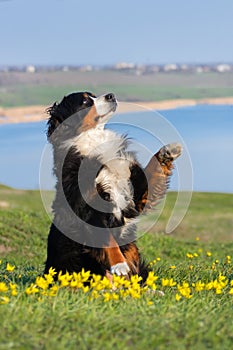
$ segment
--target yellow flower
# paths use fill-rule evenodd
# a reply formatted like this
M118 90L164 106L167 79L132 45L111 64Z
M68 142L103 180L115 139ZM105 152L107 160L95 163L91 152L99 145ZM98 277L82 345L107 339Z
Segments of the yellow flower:
M216 264L213 262L211 266L211 269L214 270L215 270Z
M0 266L2 264L2 260L0 260Z
M172 277L169 281L169 286L172 287L176 285L177 284L173 279Z
M231 288L229 292L229 294L231 294L232 296L233 292L233 288Z
M186 256L187 258L192 259L198 257L198 254L196 253L191 254L193 253L187 253Z
M113 278L113 284L114 288L119 289L122 287L128 288L131 284L131 282L125 278L126 277L114 275Z
M44 278L48 284L48 285L53 283L54 281L53 275L51 274L44 274Z
M147 300L147 305L149 306L154 305L154 302L149 300L148 302Z
M31 284L28 288L27 287L25 291L27 295L35 294L39 292L39 290L35 284Z
M52 276L56 275L57 273L54 268L50 267L49 271L49 275Z
M57 273L54 268L50 267L48 274L44 274L44 278L48 284L52 284L54 281L54 277Z
M17 296L18 292L17 291L17 285L10 282L11 295L13 296Z
M150 271L149 273L145 284L153 290L156 290L157 288L157 287L155 283L155 282L158 278L158 276L155 276L153 271Z
M0 292L7 292L8 291L8 287L7 287L6 283L2 282L0 282Z
M123 287L126 289L130 287L131 283L130 281L125 278L124 279Z
M182 285L179 285L177 286L178 290L182 296L183 296L188 299L192 298L191 289L189 285L189 283L185 282L183 282Z
M218 279L216 279L213 281L211 281L205 285L205 289L208 290L215 289L216 294L220 294L222 293L222 289L225 288L228 284L228 280L225 275L220 274L218 277Z
M200 239L200 237L196 237L196 241L199 241Z
M214 283L215 282L211 281L205 285L205 289L208 290L210 290L214 288Z
M91 295L92 295L93 298L96 299L101 296L100 295L98 292L99 291L93 290Z
M114 292L113 294L112 292L112 299L116 301L117 300L119 300L119 295L118 294Z
M176 297L176 301L178 301L183 297L177 293L175 299Z
M60 288L56 285L55 285L51 287L49 291L49 296L56 296L59 289Z
M225 276L220 273L218 277L218 280L221 281L225 281L226 280L226 276Z
M135 293L141 294L141 291L143 294L143 291L139 285L133 284L130 288L132 291L133 289ZM154 284L151 288L152 290L156 290L157 286L155 285Z
M119 296L123 298L126 298L129 294L129 289L124 290L126 289L120 289L119 292Z
M193 270L193 265L190 265L189 268L191 270Z
M100 291L102 288L100 285L100 283L102 276L94 274L93 273L92 278L90 284L91 288L95 289Z
M209 252L206 252L207 257L213 256L212 255L212 253L208 251Z
M216 290L216 294L222 294L222 289L221 288L217 288Z
M130 282L133 284L139 284L142 279L142 277L137 275L132 275L134 276L131 276ZM148 277L151 275L151 277L154 273L150 271ZM158 278L156 277L155 277L156 279Z
M72 276L72 280L70 282L70 287L74 288L78 288L79 289L83 288L84 284L83 286L83 278L84 280L86 279L82 277L81 272L77 274L78 273L73 272Z
M111 294L107 292L105 293L103 293L104 301L105 302L107 302L111 300Z
M109 279L105 276L102 278L100 285L101 283L101 289L112 289L112 284Z
M195 286L195 290L198 292L204 290L205 286L205 283L204 283L200 281L196 282Z
M35 282L37 286L44 290L46 290L48 288L49 282L44 278L39 276L36 278L36 282Z
M162 278L162 285L163 287L168 286L169 286L169 279L166 279Z
M64 274L63 275L61 270L58 275L58 281L60 282L60 286L63 287L69 286L70 280L72 279L72 275L71 275L67 272Z
M218 285L222 288L226 287L228 283L228 279L224 275L220 274L218 277Z
M43 290L39 293L44 296L48 296L49 295L49 291L47 290Z
M138 291L130 287L128 290L130 296L133 298L139 299L141 297L140 292L141 291Z
M165 286L172 287L176 285L176 282L172 279L174 278L168 279L166 279L162 278L162 286Z
M84 293L87 293L89 290L89 286L85 286L85 288L83 285L82 289Z
M12 290L11 293L12 296L17 296L18 294L17 290Z
M170 268L171 269L176 269L176 266L175 265L171 265Z
M112 289L112 285L108 278L106 276L102 277L101 275L97 275L93 274L90 285L91 288L97 290L95 291L99 291L107 289Z
M7 262L6 271L11 272L13 272L15 268L15 266L11 265L8 263Z
M83 282L87 282L89 280L91 273L90 271L86 271L83 269L82 268L81 274L82 280Z
M5 296L1 296L0 299L0 304L3 304L1 305L9 303L10 300L9 297Z
M71 280L69 285L70 285L71 288L82 288L83 284L82 282L78 282L78 281L74 279L72 280Z

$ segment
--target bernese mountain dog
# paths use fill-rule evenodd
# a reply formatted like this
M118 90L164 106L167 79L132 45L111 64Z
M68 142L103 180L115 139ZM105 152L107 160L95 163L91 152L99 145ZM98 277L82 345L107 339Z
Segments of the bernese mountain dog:
M140 165L134 153L128 150L129 140L125 137L105 128L105 125L117 108L117 102L113 92L97 97L89 92L75 92L64 97L60 103L55 103L48 110L49 114L47 136L53 148L54 162L54 173L57 179L56 188L56 195L52 206L54 217L48 238L47 257L45 269L46 274L51 266L58 272L79 272L83 269L111 278L113 274L127 276L137 274L142 277L142 281L146 280L149 269L142 259L136 244L136 222L139 215L159 202L168 188L169 178L172 174L173 162L181 153L181 148L180 144L175 143L164 146L153 156L145 168Z

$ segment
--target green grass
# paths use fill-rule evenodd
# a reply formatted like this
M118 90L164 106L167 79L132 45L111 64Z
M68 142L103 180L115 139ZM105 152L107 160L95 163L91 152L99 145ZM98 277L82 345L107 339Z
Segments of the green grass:
M167 99L178 99L189 98L198 99L214 97L228 97L233 96L233 74L229 73L228 75L215 73L198 74L192 73L160 73L152 75L138 76L123 72L119 73L110 71L86 72L69 71L71 72L55 72L28 74L29 73L0 73L0 78L2 82L2 87L0 90L0 106L5 107L10 107L30 105L49 105L55 101L59 100L66 94L73 91L92 91L98 95L111 91L115 93L120 101L159 101Z
M222 97L228 97L233 96L233 88L210 88L212 89L194 87L178 86L171 86L161 87L154 85L125 85L107 84L95 86L96 85L83 85L85 84L79 86L78 90L94 91L97 96L108 91L113 91L120 101L160 101L170 99L196 99ZM7 107L12 107L36 105L49 105L55 101L60 101L65 94L73 91L77 91L76 87L71 85L57 86L48 86L41 85L37 86L19 86L0 95L0 106Z
M46 242L50 221L41 204L39 191L30 191L14 190L0 185L0 202L5 204L0 210L0 254L2 261L0 267L1 281L17 283L19 292L17 296L11 297L8 304L0 305L1 330L0 335L0 349L113 349L201 349L232 349L233 339L233 322L231 317L233 302L233 296L228 294L230 286L226 287L220 295L216 294L214 290L198 292L193 291L193 298L176 301L177 287L168 288L161 285L162 278L172 278L179 283L186 281L191 285L199 280L206 282L218 278L221 271L229 280L233 279L233 265L225 263L227 255L232 255L233 216L232 212L233 195L227 194L194 193L188 213L181 224L172 235L164 235L164 229L175 199L175 193L171 193L167 196L166 205L157 225L138 241L143 254L149 261L160 258L153 266L155 274L159 276L157 283L159 289L165 292L163 298L157 294L143 296L139 299L129 298L115 301L103 302L101 298L90 301L88 294L66 288L60 289L58 295L53 297L33 295L26 296L25 290L43 270L43 263L46 257ZM6 272L6 262L16 266L13 272ZM199 256L190 260L185 256L188 252ZM153 221L153 212L145 220ZM213 254L209 258L205 253L209 251ZM170 269L173 264L176 269ZM196 240L197 235L201 240Z

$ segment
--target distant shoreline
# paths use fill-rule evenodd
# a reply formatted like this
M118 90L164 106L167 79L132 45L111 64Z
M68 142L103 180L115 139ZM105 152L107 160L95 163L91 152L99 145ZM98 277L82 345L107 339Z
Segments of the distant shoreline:
M222 98L218 98L192 99L185 99L167 100L155 102L119 102L118 113L126 113L142 111L147 109L150 110L162 110L173 109L177 108L182 107L194 106L202 104L213 105L233 105L233 97L226 97ZM45 113L47 106L37 105L39 106L32 106L18 107L6 108L0 107L0 124L10 124L17 123L36 122L46 120L49 116Z

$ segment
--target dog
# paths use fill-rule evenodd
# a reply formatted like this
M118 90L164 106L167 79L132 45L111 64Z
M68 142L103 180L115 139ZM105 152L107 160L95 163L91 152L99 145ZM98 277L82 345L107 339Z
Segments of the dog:
M144 169L137 160L135 152L128 152L128 138L105 128L107 122L116 110L117 102L115 95L110 93L97 97L89 92L74 92L64 97L60 103L54 103L48 110L49 118L47 124L47 131L48 141L52 144L54 160L54 173L57 179L56 188L56 195L52 206L54 217L48 237L47 252L47 258L44 273L48 273L50 266L58 272L79 272L84 269L109 278L114 274L128 278L132 275L138 274L145 281L149 272L149 268L142 258L136 243L136 223L140 214L157 204L166 193L173 167L173 162L181 153L181 145L176 143L163 146L151 159Z

